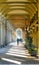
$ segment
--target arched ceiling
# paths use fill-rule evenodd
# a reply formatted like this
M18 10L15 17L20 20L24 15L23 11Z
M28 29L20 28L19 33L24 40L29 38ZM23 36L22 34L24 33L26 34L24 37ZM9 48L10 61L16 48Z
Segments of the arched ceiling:
M2 13L8 20L13 21L9 19L13 19L13 18L13 17L18 15L18 16L21 15L19 16L24 16L24 18L25 18L29 17L30 19L31 20L38 9L38 5L37 7L38 3L38 0L0 0L0 13ZM15 18L17 17L14 18L14 20ZM13 22L12 21L12 23L13 23Z

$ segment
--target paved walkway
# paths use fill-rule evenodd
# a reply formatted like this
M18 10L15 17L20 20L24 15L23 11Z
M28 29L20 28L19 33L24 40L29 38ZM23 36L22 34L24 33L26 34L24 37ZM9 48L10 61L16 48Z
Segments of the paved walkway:
M39 59L38 61L35 57L31 57L29 53L28 54L28 50L27 50L21 45L17 46L15 45L14 47L13 43L10 43L7 47L0 49L0 56L1 58L0 63L7 63L5 64L9 63L20 64L30 64L28 63L33 64L31 63L38 64L39 63Z

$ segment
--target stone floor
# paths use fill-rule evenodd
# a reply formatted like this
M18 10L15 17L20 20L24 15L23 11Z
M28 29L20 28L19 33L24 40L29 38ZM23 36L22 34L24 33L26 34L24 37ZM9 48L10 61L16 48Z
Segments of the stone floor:
M30 55L28 52L28 50L24 48L22 44L21 44L18 46L17 46L12 43L9 44L9 45L4 48L1 48L0 51L0 56L1 60L0 58L0 64L39 64L39 59L31 56Z

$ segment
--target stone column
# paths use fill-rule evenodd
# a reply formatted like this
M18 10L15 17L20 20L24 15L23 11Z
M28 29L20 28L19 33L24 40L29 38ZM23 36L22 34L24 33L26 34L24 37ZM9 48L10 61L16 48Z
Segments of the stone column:
M0 47L2 44L2 23L0 21Z
M7 45L7 21L5 21L5 45Z

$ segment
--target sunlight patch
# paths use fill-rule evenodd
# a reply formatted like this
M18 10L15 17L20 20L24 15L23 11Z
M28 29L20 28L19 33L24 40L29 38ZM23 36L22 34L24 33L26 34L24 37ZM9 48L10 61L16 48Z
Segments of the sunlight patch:
M7 61L12 63L21 64L21 62L14 60L3 58L1 58L2 60Z

